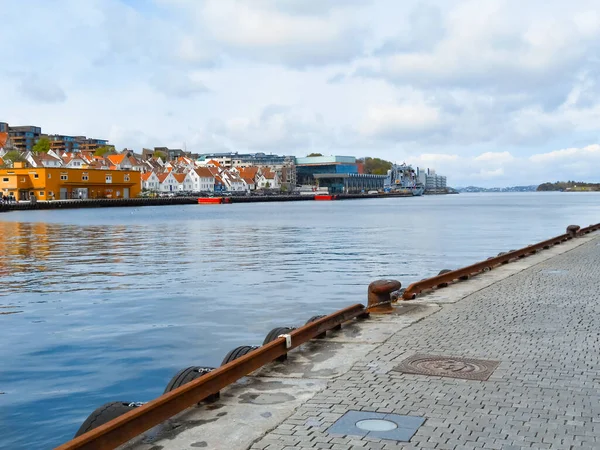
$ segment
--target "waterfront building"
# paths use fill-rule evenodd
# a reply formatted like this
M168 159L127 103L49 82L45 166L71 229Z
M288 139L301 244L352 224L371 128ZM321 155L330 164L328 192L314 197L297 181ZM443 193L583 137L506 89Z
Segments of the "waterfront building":
M110 162L110 166L111 170L132 170L132 164L130 160L124 152L120 154L115 154L106 156L106 159Z
M80 153L74 153L66 153L62 155L62 161L65 167L72 168L84 168L89 166L89 162L86 157L80 156Z
M94 152L102 147L108 147L114 149L114 146L110 145L108 140L101 139L87 138L84 136L76 136L75 138L78 143L78 149L81 151L90 151Z
M79 141L73 136L59 135L56 134L44 136L50 141L50 148L55 151L60 152L72 152L79 151Z
M212 160L218 162L223 168L231 168L248 167L252 166L259 167L267 166L276 169L280 169L284 166L293 163L295 157L260 153L239 154L238 152L222 152L218 153L212 153L200 154L197 160L198 164L205 165Z
M445 176L437 175L434 169L427 169L426 179L425 186L426 191L436 191L445 190L447 186L447 180Z
M316 181L315 174L359 174L359 166L356 161L356 157L346 156L318 156L316 157L295 158L296 176L296 183L300 185L315 185Z
M330 194L346 193L351 194L365 193L374 190L379 191L384 189L384 183L386 179L386 175L380 175L357 173L319 173L314 175L320 189L326 188Z
M169 192L174 192L178 190L178 184L179 184L172 171L168 171L163 173L157 174L159 181L159 191L164 193Z
M151 171L147 172L141 174L140 179L141 177L141 186L142 190L159 191L160 183L159 179L156 173Z
M226 191L239 192L248 191L248 187L244 181L236 170L221 169L220 176L225 185Z
M87 169L78 169L62 167L28 167L22 162L15 162L12 169L0 169L0 189L4 195L12 194L19 200L29 200L33 194L39 200L90 198L125 198L136 197L140 191L140 174L136 172Z
M26 125L28 126L22 126L8 127L8 132L14 148L22 152L31 151L36 142L38 141L41 135L41 128L36 126Z
M236 168L242 179L246 185L248 191L253 191L256 189L256 179L258 175L259 168L254 166L248 167L242 167Z
M29 165L34 168L45 167L63 167L63 162L61 158L57 156L51 151L47 153L33 154L32 152L28 152L25 154L25 158Z
M187 174L187 186L185 190L196 192L213 192L215 187L215 177L208 168L204 167L201 167L190 170Z
M261 168L258 173L256 180L256 187L260 189L278 189L281 187L280 180L278 174L274 171L268 168Z

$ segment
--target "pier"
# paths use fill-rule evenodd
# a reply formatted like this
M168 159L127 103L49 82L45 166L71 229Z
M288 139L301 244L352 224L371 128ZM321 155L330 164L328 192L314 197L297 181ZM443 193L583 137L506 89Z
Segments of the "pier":
M97 448L103 436L117 436L144 416L158 418L160 404L172 402L185 391L190 395L220 391L220 397L185 410L124 446L136 450L192 448L274 450L309 448L343 449L356 448L390 449L535 448L597 448L599 440L597 379L598 355L597 323L600 309L597 287L600 280L600 244L597 231L600 225L581 229L570 226L566 233L544 242L540 251L535 245L490 258L483 269L473 264L469 277L462 271L446 271L428 282L414 283L404 293L418 292L415 299L390 303L387 291L398 286L388 281L370 286L368 307L361 311L358 304L325 318L310 318L306 327L278 329L270 342L229 363L58 448ZM224 388L216 384L219 376L236 368L239 381ZM262 357L275 361L260 368L249 365ZM249 375L240 379L240 370Z

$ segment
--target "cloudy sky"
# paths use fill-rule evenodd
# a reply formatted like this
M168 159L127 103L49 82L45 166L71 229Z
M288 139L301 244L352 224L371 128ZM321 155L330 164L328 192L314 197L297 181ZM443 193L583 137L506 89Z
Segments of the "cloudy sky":
M16 125L36 124L48 133L79 134L108 139L120 149L167 145L196 152L233 150L302 155L312 152L377 157L432 168L448 176L449 185L499 186L571 179L600 181L600 11L597 0L429 0L25 0L0 0L2 61L0 65L0 120Z

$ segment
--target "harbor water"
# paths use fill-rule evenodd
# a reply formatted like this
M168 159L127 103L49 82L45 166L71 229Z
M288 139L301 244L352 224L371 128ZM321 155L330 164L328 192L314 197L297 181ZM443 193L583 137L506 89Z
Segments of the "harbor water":
M73 437L80 424L96 407L113 400L145 402L161 394L171 377L182 368L193 365L219 366L224 354L238 345L260 345L268 331L277 326L299 326L313 315L329 313L354 303L366 303L367 284L378 278L395 278L405 285L447 269L456 268L563 233L568 224L587 225L600 222L600 193L493 193L327 202L307 202L7 212L0 216L0 449L49 449Z

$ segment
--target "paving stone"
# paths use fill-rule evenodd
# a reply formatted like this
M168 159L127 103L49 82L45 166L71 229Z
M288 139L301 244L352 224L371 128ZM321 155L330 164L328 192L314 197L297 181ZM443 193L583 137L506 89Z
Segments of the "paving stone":
M440 310L395 333L342 376L329 381L326 388L300 407L284 424L293 425L293 430L303 436L302 430L312 431L310 445L314 448L337 448L341 446L371 449L419 448L460 449L525 449L600 448L600 380L597 375L600 360L600 240L594 239L565 253L556 256L483 288L457 302L443 302L444 292L451 292L452 287L437 292L434 297L443 305ZM326 430L349 410L423 417L427 419L408 443L365 437L328 434ZM486 382L400 373L389 370L415 353L500 361L499 365ZM277 442L281 448L291 443ZM415 301L425 305L428 299Z

